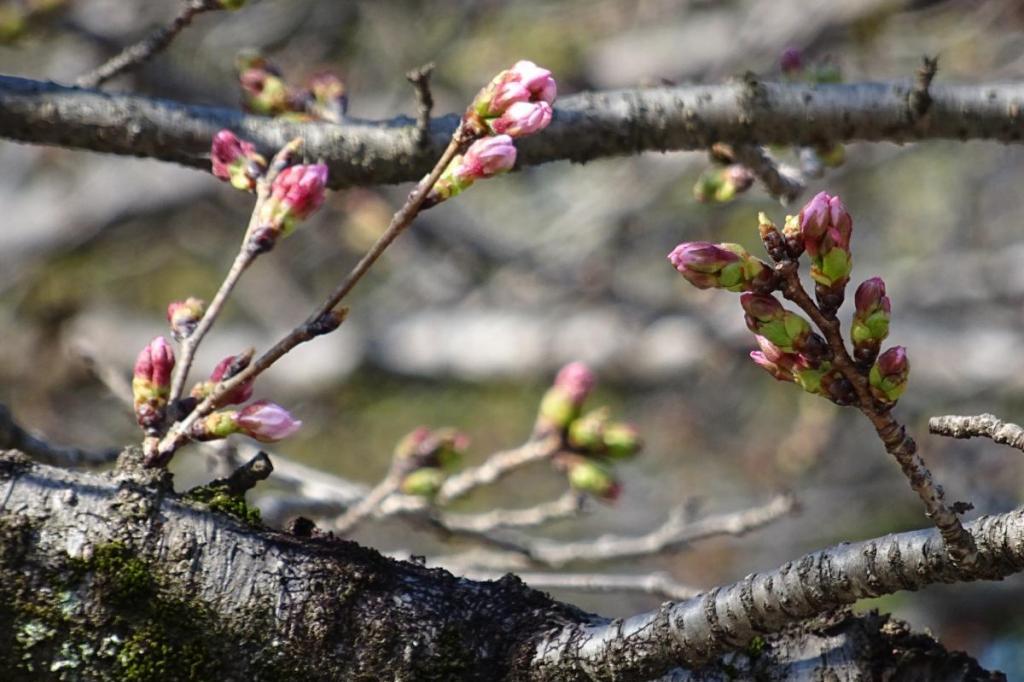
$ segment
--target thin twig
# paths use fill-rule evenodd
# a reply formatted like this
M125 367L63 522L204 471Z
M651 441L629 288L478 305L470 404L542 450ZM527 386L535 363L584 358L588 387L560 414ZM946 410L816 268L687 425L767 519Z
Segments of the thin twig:
M446 505L454 500L464 496L476 488L493 483L509 473L530 463L546 459L556 454L561 446L561 439L557 434L541 439L534 439L517 448L495 453L487 457L483 463L476 467L466 469L449 477L442 486L434 501L440 506Z
M991 414L986 413L974 416L962 416L952 415L933 417L929 420L929 431L934 434L960 439L966 439L976 437L987 437L997 443L1009 446L1024 452L1024 428L1016 424L1003 421Z
M10 409L0 403L0 450L11 449L18 450L45 464L63 467L88 466L101 466L116 461L120 448L112 448L96 451L91 451L78 448L53 445L33 435L16 423Z
M515 573L517 577L531 587L544 590L548 589L591 592L637 592L672 600L691 599L704 591L678 582L663 572L636 575L624 574L570 573L558 573L525 571ZM483 581L493 581L502 579L507 574L499 571L475 569L453 571L470 580ZM446 565L443 556L435 559L428 559L428 565L435 565L453 570Z
M128 47L98 67L76 79L75 83L78 87L95 88L119 74L144 63L166 48L183 29L189 25L195 16L205 12L224 9L219 0L187 0L181 11L170 24L155 31L137 43Z
M212 412L222 396L241 384L254 378L295 347L321 334L334 329L338 325L328 326L323 322L373 265L387 248L415 219L427 195L449 163L470 140L470 134L460 126L452 137L451 141L431 172L417 184L401 208L394 215L387 229L347 276L312 314L247 367L231 378L220 383L187 417L173 425L158 445L155 454L147 459L147 465L155 466L165 463L188 438L188 432L194 422Z
M465 558L450 558L467 564L484 565L492 567L504 566L517 569L532 566L558 567L577 561L601 561L655 555L673 550L701 539L728 535L737 536L760 528L796 511L798 507L795 498L790 495L779 495L762 506L710 516L696 521L689 520L685 506L675 509L664 523L652 530L637 536L604 535L592 540L569 542L532 538L520 534L495 536L481 534L480 541L495 548L491 550L475 550L467 554Z
M430 87L430 80L434 67L434 63L429 63L409 71L406 75L407 80L414 85L417 98L417 120L416 124L417 144L421 149L425 148L430 140L430 130L431 116L434 104L432 93Z
M344 514L331 524L331 528L340 535L348 535L355 529L358 524L373 514L384 500L399 490L403 477L407 473L406 469L393 463L387 475L362 499L347 509Z
M945 540L952 560L969 566L976 559L977 551L974 540L964 528L957 514L944 501L943 489L933 480L931 472L917 452L917 444L903 426L892 415L890 410L879 408L871 394L867 379L847 352L839 321L833 316L825 316L803 288L795 260L778 264L777 270L781 277L783 295L805 312L820 329L833 353L832 363L853 386L858 400L858 407L873 425L887 452L894 456L913 489L924 502L927 516L933 520Z
M569 490L556 500L521 509L497 509L475 514L439 513L439 521L450 531L471 531L477 533L486 533L503 528L526 528L535 527L555 521L576 517L582 512L585 502L585 496L575 491Z
M747 167L764 185L771 196L781 201L784 205L790 203L804 191L805 186L800 179L782 171L779 165L775 162L764 148L758 145L741 144L732 146L733 159L737 162Z
M930 91L930 87L938 68L938 57L923 56L922 61L922 66L917 70L915 86L908 96L908 102L913 120L920 119L927 113L933 101Z

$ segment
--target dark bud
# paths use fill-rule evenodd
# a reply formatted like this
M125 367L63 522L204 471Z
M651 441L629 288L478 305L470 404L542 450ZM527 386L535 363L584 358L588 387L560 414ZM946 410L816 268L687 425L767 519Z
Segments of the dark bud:
M845 286L830 287L817 282L815 288L815 293L818 304L821 311L826 317L834 317L836 313L842 305L845 297Z

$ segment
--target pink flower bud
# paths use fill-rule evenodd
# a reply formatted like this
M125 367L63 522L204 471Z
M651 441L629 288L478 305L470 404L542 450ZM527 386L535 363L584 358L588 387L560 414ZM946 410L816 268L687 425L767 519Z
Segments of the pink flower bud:
M137 421L142 428L149 431L157 428L163 421L170 389L170 381L175 361L173 350L163 337L157 337L141 350L137 358L133 371L132 385L134 410Z
M886 351L879 356L869 371L869 382L872 393L877 400L886 405L893 405L905 391L909 377L910 365L905 347L897 346Z
M272 402L266 401L257 401L245 407L235 415L234 420L240 431L259 441L266 442L272 442L280 440L293 434L301 427L302 422L296 419L284 408Z
M866 317L879 310L890 313L891 309L890 299L886 295L886 288L883 280L877 276L862 282L855 294L855 305L857 314Z
M577 361L564 366L557 374L554 382L554 386L564 391L572 405L576 408L580 407L592 391L596 383L596 378L593 372L586 364Z
M229 379L247 367L253 356L253 351L251 350L235 355L231 355L224 358L217 364L212 372L206 385L211 390L220 382ZM218 405L240 404L249 400L252 396L255 378L244 382L227 393L218 401Z
M746 291L768 285L773 277L772 271L760 260L749 255L741 245L731 243L713 244L707 242L687 242L679 245L668 255L668 259L687 281L700 289L715 288L724 288L731 291Z
M236 137L231 131L225 129L218 132L214 137L211 148L212 171L215 176L232 184L235 188L247 191L254 189L257 178L265 171L266 161L262 156L256 153L253 145Z
M802 51L794 47L789 47L784 50L780 59L780 65L782 72L788 76L793 76L802 71L803 67Z
M490 120L489 124L493 132L499 134L506 134L513 137L519 137L540 131L549 124L552 116L552 108L547 102L516 102L508 107L500 117Z
M266 201L260 212L261 227L268 228L276 234L287 235L293 230L296 224L312 215L324 202L328 170L324 164L290 166L281 171L274 179L271 189L271 195Z
M741 305L746 313L751 317L760 322L768 322L774 320L781 320L786 312L783 306L774 296L770 295L751 293L748 292L741 295L740 300Z
M471 145L463 157L460 167L455 173L461 177L473 180L484 179L511 170L515 163L516 157L516 149L509 135L497 135L478 140Z
M515 81L522 85L529 92L531 101L540 101L552 104L557 94L557 85L549 70L543 68L528 60L521 60L514 65L510 71Z
M169 304L167 310L167 318L171 328L172 334L176 339L181 340L190 336L205 313L205 302L195 297L190 297L183 301L176 301Z
M717 273L731 263L737 263L741 261L741 256L732 251L708 242L686 242L679 245L669 254L668 258L675 268L683 274L687 271L710 274Z
M806 249L812 257L817 256L824 246L836 246L848 251L852 227L852 219L839 197L820 192L808 202L799 214L799 223Z
M134 368L133 379L146 380L155 387L169 387L171 375L175 362L174 351L164 337L158 336L139 352Z

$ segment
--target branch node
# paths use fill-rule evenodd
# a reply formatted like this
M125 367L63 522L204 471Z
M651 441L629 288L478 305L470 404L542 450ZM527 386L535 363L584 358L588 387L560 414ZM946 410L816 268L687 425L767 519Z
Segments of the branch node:
M435 67L432 62L409 71L406 75L407 80L414 85L418 105L416 125L417 137L417 145L421 150L426 148L429 142L430 123L434 102L430 86L430 78Z
M917 70L915 86L908 97L908 103L913 121L925 116L933 101L929 88L937 72L938 64L938 57L923 56L921 67Z

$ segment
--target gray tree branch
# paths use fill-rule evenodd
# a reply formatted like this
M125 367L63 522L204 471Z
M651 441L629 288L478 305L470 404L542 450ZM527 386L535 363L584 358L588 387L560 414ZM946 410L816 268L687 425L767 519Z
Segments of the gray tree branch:
M558 99L552 124L543 132L520 141L519 163L525 167L564 159L576 162L649 151L704 150L716 142L810 146L862 140L901 142L939 139L1020 141L1024 130L1021 108L1024 97L1024 83L1015 82L972 85L929 85L929 107L920 115L913 82L863 83L813 86L764 82L750 76L743 81L725 84L578 93ZM231 109L193 105L124 94L116 95L9 76L0 76L0 136L10 140L148 157L205 169L211 139L219 129L230 128L270 155L294 137L303 137L309 157L323 159L329 166L332 187L394 183L421 179L442 152L459 120L455 113L430 120L428 142L421 146L415 120L406 116L380 121L350 119L343 124L286 121L250 115Z

